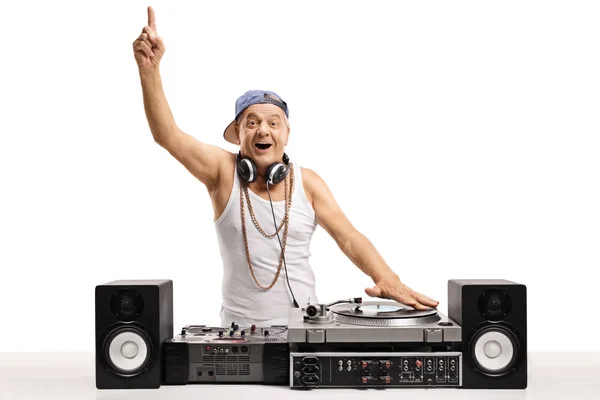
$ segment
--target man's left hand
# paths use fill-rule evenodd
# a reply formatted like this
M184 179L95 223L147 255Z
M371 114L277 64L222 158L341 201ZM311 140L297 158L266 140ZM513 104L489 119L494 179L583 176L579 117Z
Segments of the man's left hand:
M371 297L376 297L393 300L412 307L418 310L426 310L437 307L439 302L413 290L401 282L401 281L397 275L390 275L379 280L374 287L365 289L366 294Z

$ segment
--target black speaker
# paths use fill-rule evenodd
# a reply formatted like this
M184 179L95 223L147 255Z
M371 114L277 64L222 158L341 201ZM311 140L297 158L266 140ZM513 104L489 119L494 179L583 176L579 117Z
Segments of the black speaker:
M528 380L527 355L527 319L526 286L506 280L457 279L448 281L448 316L461 326L462 336L462 387L466 389L526 389Z
M96 388L101 389L132 389L159 388L164 381L162 353L164 341L173 337L173 284L171 280L120 280L96 286L95 291Z

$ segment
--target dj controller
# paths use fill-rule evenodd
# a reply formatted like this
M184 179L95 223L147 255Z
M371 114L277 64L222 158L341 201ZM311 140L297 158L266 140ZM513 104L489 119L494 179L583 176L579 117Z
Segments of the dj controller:
M243 383L287 384L288 370L289 353L287 341L287 328L275 326L267 328L258 328L254 325L242 330L233 322L230 327L185 326L177 337L167 340L164 346L165 368L165 384L208 383L232 382Z

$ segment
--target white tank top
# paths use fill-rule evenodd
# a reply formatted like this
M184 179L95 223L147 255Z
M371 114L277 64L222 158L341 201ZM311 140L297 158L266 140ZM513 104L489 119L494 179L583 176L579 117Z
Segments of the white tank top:
M287 285L285 267L283 263L278 280L270 290L265 291L254 282L249 269L242 232L240 206L240 178L234 169L234 184L227 204L222 214L215 222L217 236L223 263L222 302L220 315L222 326L227 327L233 322L241 326L249 326L253 324L257 326L288 325L288 316L293 304L292 298ZM316 228L315 213L304 192L300 167L292 164L294 171L294 186L290 211L287 244L284 254L291 288L300 307L305 306L308 301L317 302L314 271L309 263L311 238ZM268 287L274 279L279 264L281 249L277 236L266 238L258 231L253 222L244 197L245 224L250 258L255 276L262 286ZM260 226L266 234L270 235L275 232L270 202L262 198L248 188L249 197L256 218ZM275 201L273 206L278 228L285 213L285 201ZM284 226L278 233L283 246Z

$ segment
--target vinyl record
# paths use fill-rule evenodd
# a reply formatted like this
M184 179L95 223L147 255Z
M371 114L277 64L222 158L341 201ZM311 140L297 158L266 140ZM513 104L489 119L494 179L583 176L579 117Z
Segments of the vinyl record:
M364 302L358 305L348 304L343 303L332 306L330 309L335 315L336 321L344 323L364 325L391 326L406 325L416 325L436 322L440 320L437 309L421 310L417 310L411 307L392 301L373 301L371 302Z
M411 307L395 302L378 302L364 302L358 305L346 304L339 304L331 307L332 311L337 314L365 318L377 318L381 319L396 318L415 318L424 317L437 314L437 309L423 310L417 310Z

